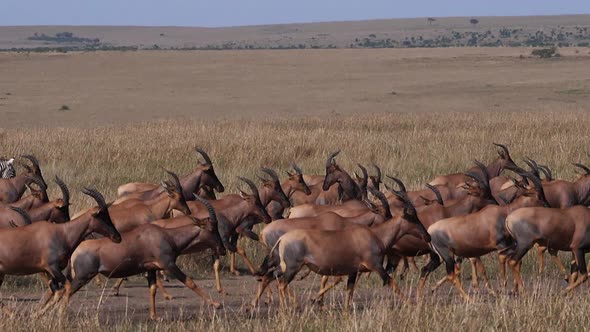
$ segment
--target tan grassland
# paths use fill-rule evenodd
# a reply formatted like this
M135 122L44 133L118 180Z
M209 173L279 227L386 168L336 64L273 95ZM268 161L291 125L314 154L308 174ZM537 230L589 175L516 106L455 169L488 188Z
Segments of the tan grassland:
M517 163L526 155L552 167L557 178L576 179L571 162L590 163L588 132L590 88L590 59L581 49L564 49L560 58L545 60L529 58L530 49L460 49L254 51L31 54L0 54L0 155L36 154L48 179L57 173L72 187L74 211L92 204L78 192L83 185L94 185L113 199L117 185L131 181L158 181L164 177L159 165L184 173L195 167L194 145L203 146L212 157L217 173L229 192L236 192L236 175L253 177L260 165L286 170L291 161L297 161L306 173L321 174L326 155L332 150L343 149L337 161L352 172L356 164L373 162L417 188L436 175L466 170L475 158L488 161L496 154L491 142L508 144ZM575 330L587 328L590 306L585 285L568 298L558 294L564 286L553 266L540 275L532 258L525 261L526 297L512 297L503 289L497 299L481 293L471 305L464 304L453 289L446 287L420 305L401 305L374 277L361 279L356 308L349 312L341 311L342 289L338 288L324 310L315 309L308 300L318 281L296 282L303 309L296 312L279 312L264 306L253 314L244 309L254 293L255 283L250 275L236 278L223 275L230 285L230 296L214 295L208 261L199 254L196 259L183 259L183 267L214 296L227 304L217 312L201 306L201 301L186 292L172 302L158 301L158 309L167 320L147 323L145 313L148 294L139 278L125 291L134 296L115 298L108 296L98 311L96 303L102 292L93 285L76 300L80 310L72 309L67 322L61 322L52 314L37 320L30 317L42 288L31 278L8 278L1 300L16 311L13 316L3 316L0 323L2 330L64 329L260 331L273 330L363 331L368 330ZM485 260L495 287L500 287L496 279L495 255ZM263 254L262 246L246 241L242 243L260 260ZM401 285L410 294L418 278L414 271ZM50 196L59 195L55 186L51 186ZM70 110L58 110L65 104Z

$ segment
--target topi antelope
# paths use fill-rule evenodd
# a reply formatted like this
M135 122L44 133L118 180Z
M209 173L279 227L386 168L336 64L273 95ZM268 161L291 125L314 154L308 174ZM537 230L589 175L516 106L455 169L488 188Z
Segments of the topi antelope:
M207 302L216 308L220 308L221 304L214 301L203 291L176 264L177 258L188 248L197 241L205 229L215 232L217 228L206 224L216 225L217 221L214 209L203 200L199 200L203 203L208 205L209 218L205 220L196 220L190 225L177 228L164 228L151 224L142 225L128 232L122 234L122 240L116 244L106 239L86 240L73 252L65 290L64 302L62 308L63 314L68 306L71 296L98 274L111 278L123 278L147 272L147 277L150 295L150 319L157 319L155 304L157 271L162 270L177 279ZM216 246L221 247L221 241Z
M222 242L227 250L231 253L237 253L243 258L251 273L255 273L255 268L249 258L248 258L244 249L237 246L237 241L240 235L244 236L258 242L259 238L257 234L252 231L253 226L261 222L270 223L271 219L260 199L259 191L254 183L250 180L242 177L237 177L242 181L250 188L250 194L240 190L240 194L233 194L227 195L218 200L210 201L217 214L219 232ZM191 216L200 219L206 218L208 214L207 210L201 202L197 201L187 202L192 212ZM216 287L219 293L225 293L221 285L219 273L220 265L219 257L215 256L214 269L216 280ZM235 260L230 266L230 272L237 275L240 273L235 269ZM185 216L173 219L177 220L186 220L190 218Z
M521 261L525 254L536 244L555 250L572 252L576 263L572 265L573 277L565 292L569 292L584 282L588 278L585 254L590 248L590 211L588 207L580 205L564 209L558 208L536 207L523 208L510 213L506 219L506 230L514 240L514 245L505 253L509 257L508 264L513 272L514 280L514 293L524 292L524 285L520 275Z
M426 229L440 220L452 217L467 215L476 212L490 204L497 204L491 194L487 178L482 178L475 173L467 172L465 176L474 180L473 184L466 180L465 186L467 186L467 195L451 204L435 204L416 208L418 216ZM388 270L395 270L399 262L402 257L413 257L431 253L429 244L417 237L407 235L403 237L393 246L393 250L388 254ZM429 186L430 189L434 191L436 196L440 198L440 194L436 186Z
M0 286L5 275L27 275L39 273L46 273L50 278L49 285L50 289L49 293L54 292L62 288L66 278L61 272L66 266L72 253L86 237L93 233L104 235L106 241L121 242L121 236L110 220L108 207L102 195L97 190L85 188L82 192L94 198L99 207L93 208L89 218L78 218L66 223L58 224L42 221L16 228L6 229L0 232Z
M48 186L43 178L38 161L33 155L23 155L22 158L27 159L32 163L32 167L25 164L22 164L26 171L13 177L14 178L4 179L0 178L0 202L5 203L11 203L15 202L21 198L28 185L33 182L33 177L35 176L39 178L45 188Z
M266 226L262 231L260 237L263 244L268 248L274 247L280 237L286 233L297 229L336 230L341 230L358 225L371 226L379 225L393 217L390 210L384 195L373 188L369 187L370 192L381 201L381 205L377 206L367 200L364 202L369 206L369 210L354 217L343 217L333 212L327 212L315 217L309 217L277 220ZM268 272L269 257L268 255L256 273L256 275L264 277L260 285L258 293L251 306L256 306L264 290L270 282ZM321 288L324 289L327 279L323 279ZM321 301L322 296L318 296L318 301Z
M197 193L202 187L212 188L221 193L225 190L214 170L212 161L206 152L198 147L194 148L203 158L205 162L198 165L196 169L182 177L180 181L184 196L191 200L193 199L193 193ZM149 200L159 195L163 191L162 187L155 184L147 183L129 183L119 187L117 190L118 198L113 204L118 204L128 199L133 198L144 200Z
M430 226L428 232L431 237L431 248L438 255L432 255L430 262L422 269L417 294L421 295L428 275L440 265L442 259L446 265L447 276L437 284L437 288L445 281L451 282L466 301L470 301L470 297L463 290L456 266L455 257L472 258L478 258L491 252L499 250L506 250L511 244L512 239L507 233L504 226L506 218L510 213L520 208L541 205L548 206L540 180L531 174L524 174L534 185L533 189L526 190L522 195L510 204L505 206L490 205L477 212L463 216L453 217L441 220ZM476 261L478 269L481 274L488 289L493 292L485 274L485 270L480 261ZM501 259L499 265L503 268L505 258ZM505 272L501 270L501 274L505 277Z
M39 177L35 176L29 176L31 183L26 186L30 190L30 194L21 198L13 203L9 203L8 205L18 207L28 211L32 209L40 206L45 204L49 202L49 200L47 192L47 188L44 183ZM33 186L34 183L37 186Z
M62 198L54 200L28 210L27 214L32 222L43 221L47 221L55 223L62 223L70 220L70 213L69 209L70 203L70 195L69 190L64 182L60 178L56 176L54 180L59 187L62 193ZM20 215L13 212L6 211L0 208L0 220L5 219L11 219L18 225L26 223L24 218ZM22 198L19 202L26 198ZM32 195L36 195L34 192Z
M500 175L504 169L516 171L520 171L520 168L514 163L507 147L502 144L492 143L499 148L498 153L498 157L486 167L488 176L491 179ZM435 177L429 184L434 185L442 185L455 187L462 184L464 178L462 173L456 173L447 175ZM476 165L468 171L481 175L481 170Z
M269 254L269 267L274 269L274 275L279 281L279 292L282 306L286 305L286 290L288 285L303 266L307 266L313 271L321 275L330 276L348 276L347 288L348 294L346 305L350 304L353 294L358 273L373 271L379 274L385 285L389 285L399 296L404 297L396 283L386 272L383 267L383 261L387 248L391 247L401 236L411 233L421 236L428 242L430 237L424 227L420 223L415 209L407 197L403 197L407 204L404 208L401 215L393 218L386 222L371 228L363 226L351 227L343 230L331 231L300 229L291 231L281 236ZM411 227L416 224L420 227Z
M297 199L298 194L304 197L311 195L312 193L304 178L301 168L294 163L291 164L294 172L286 171L288 179L281 184L281 188L288 198L290 202L290 206L300 205L301 199ZM282 219L285 208L279 203L271 200L267 206L267 211L273 220Z

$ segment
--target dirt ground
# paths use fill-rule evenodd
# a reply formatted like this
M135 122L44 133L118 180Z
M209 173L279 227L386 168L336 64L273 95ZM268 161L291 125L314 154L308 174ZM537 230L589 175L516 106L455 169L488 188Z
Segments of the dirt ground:
M68 313L69 318L77 317L80 313L91 314L96 312L103 323L109 324L123 319L139 322L149 320L149 293L146 278L134 277L124 283L118 296L115 296L111 288L117 279L110 280L106 287L97 285L94 281L85 286L73 296ZM273 295L270 305L266 294L262 299L259 307L253 311L250 303L256 293L258 283L254 277L249 275L236 276L225 274L221 280L226 294L219 294L215 289L215 280L210 278L195 279L196 284L214 299L222 304L221 312L247 316L253 314L264 316L277 311L279 304L275 284L271 285ZM204 312L210 314L215 310L189 289L177 280L172 280L164 283L166 290L175 298L166 301L159 291L157 295L156 308L159 317L168 320L188 320ZM39 302L45 290L3 290L2 301L9 310L15 311L31 309L31 303ZM387 289L382 287L376 279L369 282L365 280L360 282L354 298L355 304L359 309L375 300L375 289L380 291L378 296L395 301L400 301ZM303 280L295 279L291 285L297 295L300 307L314 306L311 300L318 289L320 277L313 274ZM345 283L340 283L333 291L327 294L325 300L325 307L336 308L341 307L345 296L344 287Z
M339 114L362 114L409 111L413 112L458 111L532 111L552 110L573 111L583 110L590 97L590 71L588 49L561 49L562 57L548 60L529 58L530 49L510 48L449 48L445 49L332 50L160 52L156 51L49 54L0 53L0 128L41 126L60 127L90 127L108 124L128 124L160 119L224 119L315 116L327 117Z

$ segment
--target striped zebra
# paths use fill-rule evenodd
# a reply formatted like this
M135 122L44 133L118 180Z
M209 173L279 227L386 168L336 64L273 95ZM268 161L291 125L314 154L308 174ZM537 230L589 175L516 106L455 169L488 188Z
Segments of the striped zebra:
M11 159L5 158L0 158L0 178L6 178L4 179L12 178L16 176L16 172L13 164L14 162L14 158L9 158Z

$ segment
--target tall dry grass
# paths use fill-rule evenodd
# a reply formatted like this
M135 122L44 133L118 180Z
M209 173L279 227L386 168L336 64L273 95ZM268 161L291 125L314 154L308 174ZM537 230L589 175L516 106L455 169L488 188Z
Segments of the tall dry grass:
M346 170L353 171L357 163L367 164L374 162L382 167L384 174L396 174L415 189L436 175L462 171L472 166L473 159L489 161L496 156L492 141L509 145L513 157L517 162L528 156L550 166L556 177L570 179L576 178L571 162L589 162L587 126L590 115L584 112L556 112L533 113L398 113L364 116L334 116L329 118L247 120L187 121L164 121L131 126L114 126L91 129L65 129L43 128L22 130L8 129L0 132L2 155L35 154L41 161L41 165L47 180L57 173L72 189L73 212L91 205L91 200L78 193L83 186L95 186L113 200L118 185L132 181L156 182L165 177L160 165L182 173L189 172L196 164L195 144L203 147L211 155L218 175L230 194L239 185L236 176L254 177L260 165L286 170L291 161L296 161L306 173L322 174L325 158L332 150L343 149L338 161ZM558 273L553 273L545 279L537 279L531 259L525 261L525 278L536 280L531 286L532 294L519 300L503 294L497 299L480 296L474 305L464 305L453 292L444 291L421 306L392 305L388 292L365 289L370 299L351 312L343 312L335 308L322 311L307 306L302 312L249 314L227 310L158 323L147 323L123 317L106 323L112 328L124 330L199 330L232 331L240 327L256 331L269 330L426 330L515 330L578 329L588 327L587 315L590 305L583 293L566 298L559 296ZM74 315L65 326L53 317L30 321L31 305L23 304L17 314L1 321L1 328L15 330L81 328L88 330L104 329L105 321L96 319L96 311L90 310ZM32 279L10 278L7 286L13 290L40 285ZM206 266L184 258L184 266L195 275L211 274ZM258 260L265 252L256 244L244 242ZM487 265L495 282L494 260L488 258ZM49 192L51 196L60 195L54 184ZM413 285L414 278L405 285Z

